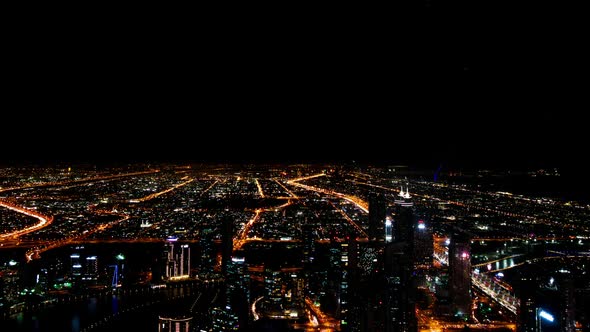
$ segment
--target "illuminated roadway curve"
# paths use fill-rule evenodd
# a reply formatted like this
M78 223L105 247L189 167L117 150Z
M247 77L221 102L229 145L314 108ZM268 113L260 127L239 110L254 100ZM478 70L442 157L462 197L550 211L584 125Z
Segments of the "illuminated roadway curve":
M47 216L40 213L36 211L4 201L0 200L0 206L19 213L38 219L39 221L37 224L21 229L12 232L6 233L0 235L0 239L7 239L12 237L16 237L36 231L45 227L49 225L53 222L53 216Z

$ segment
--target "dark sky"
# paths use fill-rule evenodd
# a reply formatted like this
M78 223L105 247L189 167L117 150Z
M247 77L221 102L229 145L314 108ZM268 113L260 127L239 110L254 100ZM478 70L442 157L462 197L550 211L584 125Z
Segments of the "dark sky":
M307 19L278 17L229 27L222 21L182 17L151 17L136 24L96 20L89 24L82 18L73 24L54 22L50 28L15 26L5 59L5 97L0 125L3 146L2 159L6 162L81 160L86 161L138 161L149 160L208 161L358 161L411 163L429 166L444 163L461 166L573 166L586 151L586 122L578 114L588 106L583 94L588 66L583 43L576 39L576 21L553 24L512 11L511 17L500 20L509 3L494 4L432 1L409 9L417 19L408 24L397 22L403 11L338 15L323 13Z

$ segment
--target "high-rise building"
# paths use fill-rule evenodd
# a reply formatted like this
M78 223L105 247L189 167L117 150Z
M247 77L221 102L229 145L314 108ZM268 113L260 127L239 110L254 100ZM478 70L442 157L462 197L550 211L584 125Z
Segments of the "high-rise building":
M340 282L338 302L339 306L339 316L341 320L341 325L346 325L346 317L348 316L349 302L349 280L348 276L349 270L349 244L346 242L341 242L340 245L341 264L340 273Z
M398 197L394 200L395 206L394 233L393 237L395 242L407 242L410 246L413 244L413 240L414 212L413 203L409 191L409 187L404 193L403 186Z
M371 193L369 196L369 238L373 240L378 240L383 241L383 235L385 234L384 225L385 227L386 210L387 206L385 198L383 194L377 193Z
M123 283L125 274L125 256L122 254L117 254L115 257L115 263L108 266L109 283L112 288L120 287ZM162 280L162 276L161 271L153 270L152 281L158 282Z
M535 332L537 327L537 295L538 285L537 274L532 268L531 264L524 264L521 268L519 279L519 288L518 286L520 300L520 304L518 314L518 331L523 332Z
M306 219L306 223L302 226L303 240L303 256L304 264L312 264L315 259L315 255L316 247L315 242L317 237L316 232L316 226L312 224L308 224Z
M383 295L384 303L383 309L385 311L383 316L384 320L383 325L385 331L399 331L412 332L417 330L417 324L415 312L414 290L412 286L412 274L413 268L411 256L407 254L408 250L408 242L396 242L386 246L384 253L385 257L385 290Z
M83 280L92 281L96 281L98 277L98 261L97 256L87 256L86 259L85 273L84 274Z
M190 275L190 248L188 244L176 244L176 239L169 239L166 246L167 253L166 274L166 278L188 278Z
M229 305L224 307L218 306L212 307L209 313L212 320L212 331L238 331L240 326L239 325L239 321L237 316Z
M190 248L188 244L182 244L180 247L180 252L179 263L180 267L179 276L190 276L190 263L191 259L190 254Z
M449 292L453 314L457 317L466 319L470 316L471 310L471 295L470 291L471 285L471 265L470 260L471 256L470 247L470 238L464 233L458 232L452 235L449 247Z
M248 302L250 295L250 277L245 260L243 253L236 251L231 259L231 263L228 269L227 277L226 281L227 285L227 295L228 301L231 294L237 295L239 293L243 295Z
M233 233L234 227L232 219L228 217L224 217L222 221L222 253L221 272L225 277L231 263L231 259L233 251Z
M41 268L39 272L36 277L36 283L35 287L38 293L43 294L48 291L49 281L48 269L46 268Z
M283 298L283 287L282 272L268 268L265 270L264 283L265 296L269 302L276 306L280 306Z
M386 218L385 223L385 242L387 243L391 243L393 240L393 224L391 219L390 218Z
M19 294L21 289L21 280L18 266L18 262L11 260L5 264L0 264L0 303L11 304L18 302L19 298Z
M570 272L565 270L562 272L560 272L559 280L559 284L558 286L560 295L561 318L560 323L561 331L568 332L576 332L575 321L575 301L574 286L573 277Z
M191 329L192 321L192 317L188 316L179 316L175 317L163 316L159 316L158 328L158 332L188 332L192 331Z
M71 269L71 275L75 278L79 278L82 274L82 269L81 258L79 253L74 253L70 255L71 263L70 265Z
M418 217L416 223L414 224L413 249L413 259L414 267L418 269L429 269L432 265L434 248L433 247L433 237L432 228L427 221L427 219L422 217Z

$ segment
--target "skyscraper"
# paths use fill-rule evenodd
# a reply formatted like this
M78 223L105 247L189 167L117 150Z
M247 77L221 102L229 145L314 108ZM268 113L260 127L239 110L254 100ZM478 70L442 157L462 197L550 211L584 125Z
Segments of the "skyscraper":
M181 244L175 245L175 240L169 239L167 245L167 252L166 275L167 278L186 278L190 276L190 248L188 244Z
M71 263L71 273L73 277L80 277L82 274L82 266L81 262L80 255L79 253L74 253L70 255Z
M87 256L86 258L86 262L85 271L83 279L89 281L95 281L98 277L98 261L97 256Z
M408 249L408 242L396 242L387 245L384 252L385 258L385 290L383 295L384 301L384 331L402 331L409 332L416 331L417 325L415 313L414 290L412 283L412 271L413 269L411 255L407 255Z
M525 332L535 332L537 325L537 295L538 283L535 271L533 271L531 264L525 263L521 268L519 279L520 288L518 287L519 291L520 303L518 315L518 331Z
M561 297L561 315L561 319L560 323L562 331L567 332L576 332L575 323L575 303L574 284L573 277L569 271L564 271L560 273L559 280L560 278L558 287L560 291Z
M232 219L228 217L224 217L222 221L222 262L221 271L224 276L226 276L229 267L231 263L231 259L233 250L233 228L234 228Z
M433 239L432 228L427 221L427 219L422 217L418 217L413 230L414 234L413 259L414 267L420 269L427 269L431 267L433 259Z
M413 205L409 191L409 187L404 193L403 186L398 196L394 201L395 205L394 232L394 242L408 242L411 247L413 243L414 210Z
M302 228L303 238L303 256L304 264L312 264L315 259L315 243L317 235L315 230L316 226L312 224L308 224L306 219L306 224L304 224Z
M230 217L224 216L221 221L221 272L225 280L224 287L214 306L210 310L210 314L212 318L214 331L229 331L238 330L241 320L238 314L241 308L239 304L247 299L240 295L249 296L249 292L245 294L238 290L238 287L244 287L245 278L249 278L246 272L245 259L241 253L233 257L233 232L234 226L233 221Z
M471 285L470 240L466 233L458 232L452 235L449 247L449 293L453 312L455 316L466 319L470 316L471 310L471 295L470 291Z
M386 204L385 198L382 194L378 193L371 193L369 196L369 238L373 240L378 240L383 241L384 236L385 232Z

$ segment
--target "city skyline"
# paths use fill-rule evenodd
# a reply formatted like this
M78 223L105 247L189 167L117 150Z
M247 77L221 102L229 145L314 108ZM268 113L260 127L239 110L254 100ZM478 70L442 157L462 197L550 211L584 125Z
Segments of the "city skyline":
M287 10L250 4L256 15L227 6L221 10L156 7L157 14L144 13L145 5L92 17L97 10L55 14L28 9L23 17L13 11L3 43L3 111L0 134L0 329L12 332L115 332L120 331L173 332L487 332L580 332L590 330L590 179L585 158L588 148L585 81L589 73L583 21L571 12L585 12L570 4L494 1L408 0L384 9L342 4Z
M0 321L14 331L70 330L77 332L120 331L134 326L145 330L170 329L176 323L185 331L409 331L462 331L466 326L473 330L538 331L538 321L543 318L542 331L575 330L590 325L586 309L588 258L590 204L543 195L543 191L526 193L506 191L506 180L496 172L483 177L441 172L436 179L403 166L367 166L352 164L244 165L155 163L102 167L84 165L0 168ZM536 180L561 179L557 172L525 172L518 176Z

